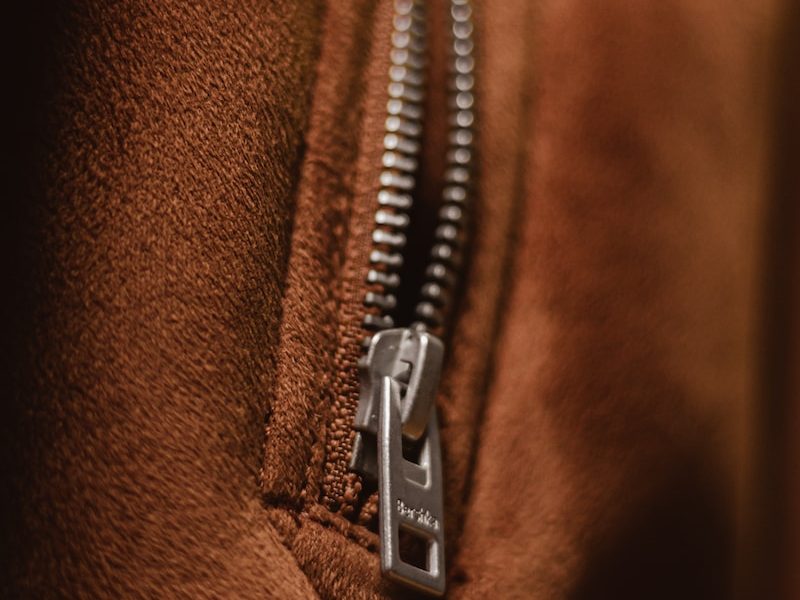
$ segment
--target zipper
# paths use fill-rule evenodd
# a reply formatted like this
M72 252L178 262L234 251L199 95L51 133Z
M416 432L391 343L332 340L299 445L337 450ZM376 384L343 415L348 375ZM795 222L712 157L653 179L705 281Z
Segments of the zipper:
M445 351L443 342L463 261L471 181L473 177L474 71L472 12L470 0L448 0L448 18L442 35L447 35L447 138L446 161L439 208L430 242L420 240L430 248L423 277L403 262L416 213L412 211L425 138L424 100L430 84L427 80L429 36L441 34L431 30L424 0L395 0L383 154L365 296L363 355L359 363L361 384L354 424L355 432L350 468L377 486L381 568L388 578L427 593L442 595L445 589L442 464L435 402ZM416 540L422 554L414 560L405 554L406 540ZM410 297L413 308L405 300Z

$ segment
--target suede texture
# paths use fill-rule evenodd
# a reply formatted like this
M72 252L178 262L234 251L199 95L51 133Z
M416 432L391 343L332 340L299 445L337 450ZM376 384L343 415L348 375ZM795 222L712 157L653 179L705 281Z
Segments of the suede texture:
M29 7L12 21L21 34L5 54L19 83L8 134L14 148L5 231L2 448L4 597L412 598L380 577L374 496L347 468L357 394L361 304L382 148L392 9L390 0L199 3L91 2ZM481 0L475 4L479 152L473 237L438 400L445 471L448 598L793 598L799 595L800 477L798 473L798 264L798 11L787 0L747 1L736 12L719 0L591 3ZM426 200L439 189L432 159L420 183ZM433 97L428 125L435 129L443 116Z
M3 486L3 597L315 597L315 592L267 519L258 483L266 402L274 371L295 184L301 158L318 49L321 6L304 2L203 4L77 2L27 8L15 22L23 33L14 54L20 61L13 183L7 278L9 288L4 345Z
M765 327L763 273L774 268L765 249L773 197L772 129L776 111L774 49L779 42L783 15L776 4L753 3L746 20L722 3L673 2L648 5L625 1L597 4L538 2L533 49L538 93L532 127L523 218L508 315L499 342L496 370L489 395L458 563L464 579L456 595L467 597L722 598L733 596L739 516L747 501L737 494L748 486L741 448L749 445L756 428L748 416L760 402L762 335ZM771 597L773 571L756 575L753 597ZM768 399L786 405L790 397Z

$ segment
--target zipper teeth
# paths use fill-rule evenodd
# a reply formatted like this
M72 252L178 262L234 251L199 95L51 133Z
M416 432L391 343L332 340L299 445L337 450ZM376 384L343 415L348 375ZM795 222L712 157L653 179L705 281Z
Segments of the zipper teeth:
M420 291L420 299L415 308L415 314L422 324L434 329L443 328L451 303L451 299L463 258L463 249L467 232L467 208L473 171L474 111L474 73L472 9L469 0L451 0L450 4L448 96L448 129L447 167L444 176L444 185L435 236L435 241L430 253L430 260L425 273L426 280Z
M398 303L393 292L400 284L399 271L403 264L402 250L406 243L405 231L410 221L408 214L413 202L411 194L415 186L420 150L420 138L423 126L423 109L427 44L425 11L422 0L395 0L394 8L391 57L389 73L387 112L385 125L378 205L375 215L375 226L372 232L372 249L370 253L370 267L366 279L369 289L364 297L364 305L371 310L364 315L363 327L372 332L392 328L394 323L390 313ZM365 348L369 342L368 337L364 342Z
M418 167L423 120L427 42L427 21L423 0L395 0L394 7L391 60L381 173L370 256L370 267L366 279L368 286L363 302L367 310L363 319L363 327L371 333L396 326L390 314L397 304L394 292L401 283L398 272L403 264L402 251L406 244L406 234ZM435 237L415 311L415 327L437 329L444 325L461 262L466 230L466 206L469 200L473 166L474 76L472 9L469 0L451 0L449 8L448 123L447 165ZM365 348L369 343L369 336L364 342Z

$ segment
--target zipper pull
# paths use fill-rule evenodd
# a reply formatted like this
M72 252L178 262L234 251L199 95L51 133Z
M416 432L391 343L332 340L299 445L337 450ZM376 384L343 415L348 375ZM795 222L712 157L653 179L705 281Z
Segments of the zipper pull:
M381 568L387 577L431 594L442 595L445 587L444 564L443 506L441 455L435 397L442 369L443 344L438 338L423 330L406 328L382 331L373 336L368 352L362 363L362 386L356 421L357 431L351 467L366 477L377 481L379 494L379 528L381 539ZM422 542L425 549L425 568L406 561L400 555L401 532ZM415 458L409 458L404 453L404 448L415 451Z

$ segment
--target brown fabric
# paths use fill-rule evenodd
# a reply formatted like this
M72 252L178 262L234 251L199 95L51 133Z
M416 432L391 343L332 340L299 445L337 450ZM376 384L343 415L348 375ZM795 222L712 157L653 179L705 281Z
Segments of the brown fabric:
M286 501L296 506L307 496L313 502L319 493L321 462L324 458L325 430L336 395L332 392L336 375L336 353L342 341L338 330L343 263L351 230L350 218L360 139L366 66L374 19L375 2L365 1L351 6L337 3L328 7L314 94L313 113L307 136L308 147L299 182L294 230L284 303L278 370L271 410L266 423L266 444L263 485L267 499L272 502Z
M15 217L8 286L6 377L3 423L3 493L12 508L3 510L3 597L314 597L315 593L267 520L258 486L267 392L272 382L294 187L308 112L321 16L316 3L303 2L204 4L74 2L31 9L14 22L26 33L13 55L23 62L16 130Z
M533 68L529 59L531 39L529 33L533 15L532 4L526 0L507 1L500 4L483 3L476 6L476 30L478 67L477 90L479 169L475 202L475 224L463 300L454 325L455 333L449 341L447 364L438 401L445 463L448 549L455 548L462 528L464 501L468 495L476 449L490 377L494 367L498 331L509 307L508 294L516 250L525 168L526 149L530 143L530 121L533 104Z
M800 598L800 484L800 379L800 321L796 312L800 302L800 147L800 32L800 4L787 2L779 14L779 41L774 50L776 64L775 109L771 117L775 141L771 152L770 203L766 225L766 265L761 275L763 294L761 305L763 327L760 333L760 377L758 393L746 416L753 427L743 452L747 475L742 484L746 502L740 522L741 529L737 577L746 597Z
M754 2L748 20L719 2L678 2L647 4L623 1L607 3L539 2L533 51L540 95L529 135L534 139L527 175L526 203L509 310L499 344L497 368L489 398L458 563L464 577L456 595L468 597L728 597L732 594L739 446L747 440L742 419L757 396L762 269L768 268L763 249L771 176L768 139L772 116L770 48L775 44L779 21L775 5Z
M321 471L323 479L321 487L322 501L332 510L348 514L355 508L354 501L360 490L360 481L348 468L352 436L352 424L356 408L359 382L357 366L364 334L361 324L364 311L363 302L377 195L379 188L379 179L388 94L385 76L390 66L389 51L391 47L392 4L388 2L376 2L371 47L364 73L363 119L358 140L358 159L355 166L353 194L348 223L348 235L343 247L344 255L338 286L339 313L335 322L337 337L337 347L330 387L333 396L324 434L325 456ZM330 328L332 323L322 323L323 328Z
M358 323L385 108L391 1L280 2L185 5L85 2L33 8L15 20L25 42L7 52L21 81L10 135L14 145L5 266L3 463L3 596L369 598L410 596L379 578L373 504L346 468L355 400ZM788 2L751 0L735 12L719 0L591 3L481 0L476 2L479 172L474 241L439 400L446 479L449 597L731 597L796 598L798 543L797 421L797 276L797 198L796 33L800 19Z

